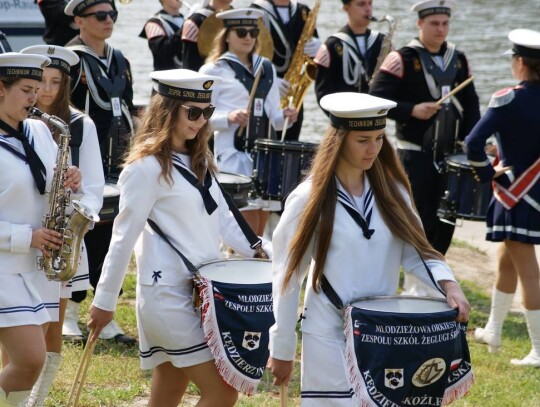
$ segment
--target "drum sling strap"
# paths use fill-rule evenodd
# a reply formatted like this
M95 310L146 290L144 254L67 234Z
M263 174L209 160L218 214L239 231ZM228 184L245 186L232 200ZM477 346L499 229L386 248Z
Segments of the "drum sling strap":
M220 281L211 281L200 274L198 269L176 248L153 220L147 219L149 225L180 257L194 278L194 305L201 310L201 324L209 347L221 376L228 384L240 392L250 395L254 394L261 379L269 357L269 329L275 323L272 304L272 282L253 285L228 283ZM216 180L230 208L252 247L260 245L260 241L244 219L232 200Z
M345 343L345 353L348 378L360 405L382 407L407 405L430 406L446 405L466 394L474 381L466 337L467 324L454 322L458 311L452 310L431 315L428 310L421 314L402 314L359 309L349 304L345 305L323 274L321 285L322 290L335 307L343 312ZM360 214L340 201L352 218L361 228L366 239L370 239L374 231L369 229L367 223ZM423 264L436 288L444 294L439 288L428 265L419 254Z
M82 143L83 139L84 117L82 114L77 116L73 117L69 126L70 132L70 139L69 144L71 151L71 155L72 165L79 167L79 159L80 147Z

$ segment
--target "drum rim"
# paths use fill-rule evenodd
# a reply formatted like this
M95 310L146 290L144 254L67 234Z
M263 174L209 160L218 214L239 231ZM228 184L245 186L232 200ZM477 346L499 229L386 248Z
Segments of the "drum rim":
M287 146L291 147L295 147L295 149L300 150L298 147L306 146L315 148L319 146L319 144L310 142L291 140L276 140L265 138L259 138L255 140L255 146L258 144L273 146L280 147Z
M269 259L249 258L236 258L232 259L224 259L214 260L206 262L201 263L197 266L197 270L203 267L214 263L233 262L244 261L246 260L258 262L270 263L273 262Z
M251 184L253 182L251 178L247 176L242 174L238 174L224 171L219 171L216 175L216 177L217 179L220 174L231 175L247 181L245 182L234 184L235 185L241 185L249 183ZM218 178L218 180L222 185L226 185L227 183L225 183L221 181ZM229 185L234 185L229 183L228 184Z
M347 306L353 306L353 304L361 301L365 301L377 299L383 299L383 300L400 298L398 299L412 299L417 300L428 301L443 302L447 304L446 299L442 298L425 296L403 295L383 295L381 296L374 296L362 297L349 302ZM451 306L448 304L449 308Z

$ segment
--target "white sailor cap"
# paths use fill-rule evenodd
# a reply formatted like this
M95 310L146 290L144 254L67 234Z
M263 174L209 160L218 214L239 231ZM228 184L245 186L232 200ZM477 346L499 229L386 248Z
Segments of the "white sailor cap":
M388 110L393 108L398 104L395 102L363 93L349 92L341 92L327 95L320 100L320 104L322 108L330 113L330 117L331 125L337 129L370 131L371 130L380 130L386 128L386 119Z
M156 71L150 73L150 77L157 82L155 85L155 90L162 95L167 97L189 101L198 102L211 102L212 86L216 83L218 83L222 80L218 77L202 74L198 72L186 69L170 69L172 70Z
M455 0L425 0L417 3L412 6L411 10L417 12L419 18L424 18L424 17L436 14L445 14L449 16L451 15L452 10L455 6Z
M514 29L508 35L508 37L513 44L513 48L503 53L506 55L516 55L536 59L540 59L540 32L528 29Z
M226 28L238 26L257 26L259 18L263 17L263 12L260 10L252 8L243 8L239 9L228 10L217 14L216 15L217 18L222 19Z
M47 56L24 54L17 52L10 52L8 53L0 54L0 77L7 78L26 78L41 81L43 72L43 68L50 64L51 60Z
M103 3L108 3L113 5L113 0L70 0L64 9L64 13L69 16L78 16L84 13L85 10L95 5Z
M23 54L29 54L42 55L48 57L51 61L49 68L55 68L67 74L70 74L70 68L79 62L79 58L76 53L64 47L52 45L34 45L23 49L19 52Z

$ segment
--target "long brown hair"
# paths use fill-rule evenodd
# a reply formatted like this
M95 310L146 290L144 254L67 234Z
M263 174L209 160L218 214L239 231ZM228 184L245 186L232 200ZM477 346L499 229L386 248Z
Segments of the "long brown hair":
M313 288L317 293L320 288L323 271L332 235L338 188L334 172L341 155L345 139L350 132L330 127L323 138L312 164L310 171L312 186L310 195L306 206L301 214L298 227L289 246L289 262L282 288L284 290L295 273L298 273L302 258L315 234L317 243L315 257L315 264L313 280ZM384 135L381 150L372 167L365 172L370 183L383 220L392 234L417 248L423 258L444 259L442 255L431 247L425 235L421 222L402 193L403 187L412 196L411 188L406 174L393 148Z
M60 88L50 107L46 113L60 118L69 125L71 118L70 103L71 81L71 77L63 71L59 70L60 74ZM60 129L47 123L46 123L52 134L54 139L58 144L58 139L60 135ZM48 67L44 69L57 69Z
M228 42L227 41L227 37L231 30L230 28L223 28L218 34L215 38L213 42L213 46L211 51L206 59L206 63L216 63L220 56L229 50ZM258 53L260 48L259 42L259 38L257 37L252 51L247 55L250 62L254 53Z
M151 99L150 103L141 120L141 124L137 130L131 147L126 157L124 166L149 155L155 155L162 168L162 175L168 183L172 185L172 157L173 147L172 140L174 130L180 116L181 105L185 104L187 100L169 98L156 93ZM191 158L192 169L199 182L203 183L207 168L212 173L217 172L213 156L208 146L208 142L211 132L208 121L199 131L194 139L186 141L186 146Z

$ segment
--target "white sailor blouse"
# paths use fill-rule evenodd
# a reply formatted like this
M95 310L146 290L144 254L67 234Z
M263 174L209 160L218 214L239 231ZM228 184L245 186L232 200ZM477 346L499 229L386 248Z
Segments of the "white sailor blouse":
M393 236L383 220L366 176L364 193L363 216L368 222L369 229L374 231L370 239L366 239L361 228L353 220L343 205L358 211L345 190L340 186L336 206L332 236L324 269L324 274L344 305L364 297L395 294L398 287L400 266L407 272L413 273L427 284L433 285L418 253L414 247ZM312 288L312 274L317 242L313 239L302 260L300 271L297 278L293 277L283 293L282 286L289 259L289 246L298 226L300 216L306 205L311 191L311 178L298 186L288 197L282 217L273 234L273 287L275 324L270 331L270 348L272 357L282 360L294 360L297 340L295 329L298 318L298 310L300 290L309 266L309 272L304 306L302 316L302 331L322 336L344 340L342 315L323 292L315 293ZM426 260L435 280L455 280L451 271L445 262L436 260Z
M161 167L155 156L147 156L128 165L122 172L119 179L120 195L119 212L114 222L112 238L94 300L94 305L105 310L114 311L119 292L134 249L137 266L138 285L154 285L185 286L191 283L192 276L178 255L147 223L147 219L154 221L161 229L175 248L181 252L195 266L205 262L220 259L220 238L238 253L247 257L253 257L255 253L250 247L248 242L229 209L217 183L213 179L209 192L218 206L210 215L206 211L200 191L193 186L174 168L171 173L173 182L171 186L161 174ZM180 163L179 156L175 154L174 164ZM191 172L189 165L180 164L186 169ZM181 160L184 164L187 158L183 155Z
M0 160L2 167L0 174L0 273L23 273L37 271L37 259L42 253L38 250L30 247L33 230L42 227L43 216L48 209L48 195L41 195L36 187L28 164L20 157L10 150L16 151L24 156L24 150L21 142L11 137L0 136ZM57 153L57 147L47 126L39 120L28 119L23 122L24 133L43 163L47 173L46 180L46 191L50 190Z
M246 109L249 99L249 93L243 84L236 78L235 73L225 59L229 59L243 65L233 53L225 52L216 63L208 63L201 67L199 72L223 78L221 82L217 85L212 93L212 103L216 108L210 122L214 131L214 138L215 154L218 161L224 161L239 151L234 147L234 136L239 126L228 122L228 115L231 111L239 109ZM263 102L263 108L273 128L278 131L282 130L285 122L283 111L280 107L279 89L274 66L273 71L273 82L270 90L266 98ZM252 65L255 73L266 59L254 54ZM246 66L246 70L252 74Z

